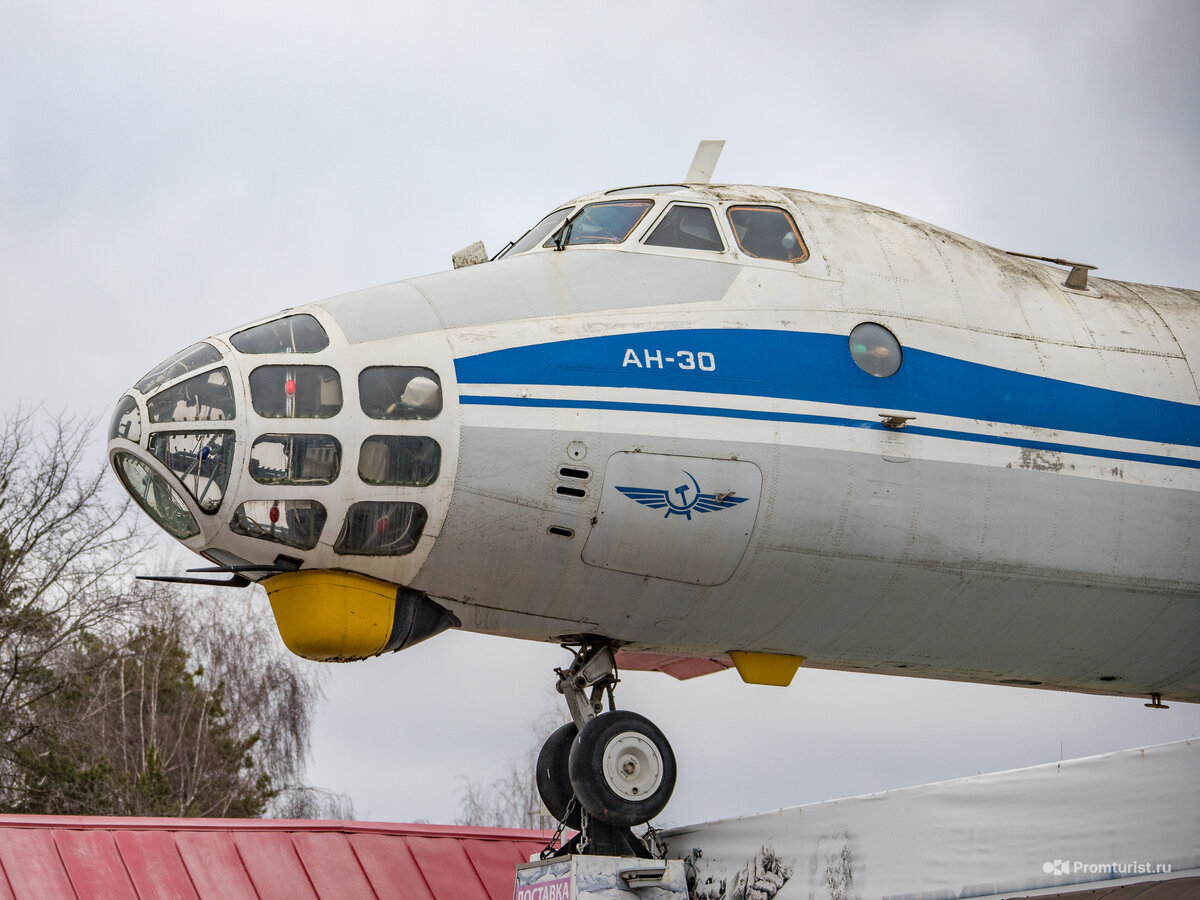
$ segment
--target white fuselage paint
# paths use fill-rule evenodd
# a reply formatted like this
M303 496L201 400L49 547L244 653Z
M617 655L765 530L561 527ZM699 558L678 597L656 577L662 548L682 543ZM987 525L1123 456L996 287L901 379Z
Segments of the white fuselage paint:
M799 655L818 666L1200 701L1200 402L1193 365L1200 356L1200 293L1093 279L1086 291L1066 290L1063 271L1018 258L902 216L833 197L764 188L696 186L663 197L623 244L544 249L299 307L325 325L331 345L311 360L341 371L345 406L337 419L287 427L335 433L345 450L340 479L322 489L266 487L246 478L243 448L227 493L232 498L319 495L331 517L318 546L299 555L306 567L350 569L422 590L451 610L471 630L546 641L577 633L603 635L636 650L721 659L732 649ZM442 446L442 475L429 487L372 488L356 477L357 447L381 426L358 413L355 373L372 364L426 365L441 376L445 407L436 420L387 425L394 432L433 436ZM416 551L401 557L346 557L333 553L339 517L353 501L384 496L423 503L430 516ZM791 212L811 254L799 265L753 258L738 250L723 211L735 204L767 204ZM723 253L660 248L640 243L668 202L682 200L711 206L726 233ZM846 336L863 321L885 325L905 348L903 366L891 379L869 376L851 361ZM229 531L229 504L185 544L262 562L280 549ZM240 446L280 424L251 414L238 425ZM247 374L259 358L242 363L234 381L247 411ZM707 492L711 509L688 507ZM675 506L654 505L657 490Z

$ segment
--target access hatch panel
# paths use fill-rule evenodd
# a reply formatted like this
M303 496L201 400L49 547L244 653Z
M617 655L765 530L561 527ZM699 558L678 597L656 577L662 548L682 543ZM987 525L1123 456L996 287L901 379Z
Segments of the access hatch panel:
M583 560L590 565L641 575L700 585L718 585L730 579L746 551L758 511L763 474L752 462L631 452L622 452L611 455L605 469L604 486L596 521L583 550Z

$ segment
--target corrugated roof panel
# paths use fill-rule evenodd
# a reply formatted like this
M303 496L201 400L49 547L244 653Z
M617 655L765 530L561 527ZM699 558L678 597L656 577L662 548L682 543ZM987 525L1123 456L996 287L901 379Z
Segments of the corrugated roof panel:
M174 838L179 854L198 893L203 898L218 897L229 900L260 900L258 895L244 867L231 833L218 831L204 832L182 831L168 831Z
M409 836L406 842L435 897L453 897L457 900L491 900L459 841L449 841L431 837ZM464 873L471 874L473 878L463 877Z
M138 895L145 900L200 900L178 849L177 836L165 831L119 831L113 833L115 841Z
M367 898L378 898L345 834L331 833L322 834L301 832L292 835L292 841L303 865L319 896L324 897L349 896Z
M383 823L0 815L0 900L272 900L508 900L512 894L515 865L540 849L549 832Z
M380 897L398 900L436 900L412 854L405 842L386 835L370 833L350 834L350 843L376 892Z
M491 900L511 900L514 890L514 880L513 873L517 865L528 861L530 855L540 852L544 845L531 842L523 846L513 843L490 840L477 840L465 839L460 842Z
M78 900L139 900L111 832L96 830L73 830L61 829L53 832L58 851Z
M0 863L0 900L17 900L16 896L8 880L7 873L4 871L2 863Z
M0 862L4 867L13 891L18 898L30 898L51 897L74 898L76 895L60 858L52 830L48 828L29 829L25 828L0 829Z
M314 887L303 866L290 834L283 831L236 831L233 836L244 865L261 900L319 900Z

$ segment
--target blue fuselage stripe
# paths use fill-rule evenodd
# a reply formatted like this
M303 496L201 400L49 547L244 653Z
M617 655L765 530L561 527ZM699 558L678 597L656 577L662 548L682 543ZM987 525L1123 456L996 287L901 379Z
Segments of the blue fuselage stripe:
M587 401L464 395L459 398L464 405L546 408L590 409L687 415L837 426L884 431L889 430L880 422L842 417L696 406L609 401ZM905 433L957 440L1114 459L1200 469L1200 460L1187 459L1067 444L910 425L904 428Z
M916 413L1169 445L1200 447L1200 405L1148 397L990 366L907 347L898 373L885 379L866 374L853 362L845 335L756 329L683 329L581 338L515 347L456 359L456 374L460 384L496 384L628 389L763 398L868 408L887 413ZM840 418L714 408L586 401L574 405L585 408L641 409L860 427L879 427L877 423ZM1059 448L1108 458L1139 459L1197 468L1193 461L1161 456L1042 443L964 432L912 427L907 432L1013 446ZM476 402L498 403L495 397Z

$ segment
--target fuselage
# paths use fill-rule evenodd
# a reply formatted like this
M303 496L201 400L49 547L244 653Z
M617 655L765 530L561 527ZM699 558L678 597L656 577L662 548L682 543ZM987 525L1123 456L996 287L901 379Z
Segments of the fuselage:
M804 657L810 666L1200 701L1200 397L1193 368L1200 355L1200 292L1092 279L1078 289L1065 286L1063 272L882 209L812 193L759 187L691 185L600 192L564 204L528 237L494 261L333 298L213 338L121 399L110 437L113 464L139 503L186 545L222 565L266 564L281 556L302 572L349 572L431 598L467 629L537 640L596 634L651 658L728 660L731 651Z

